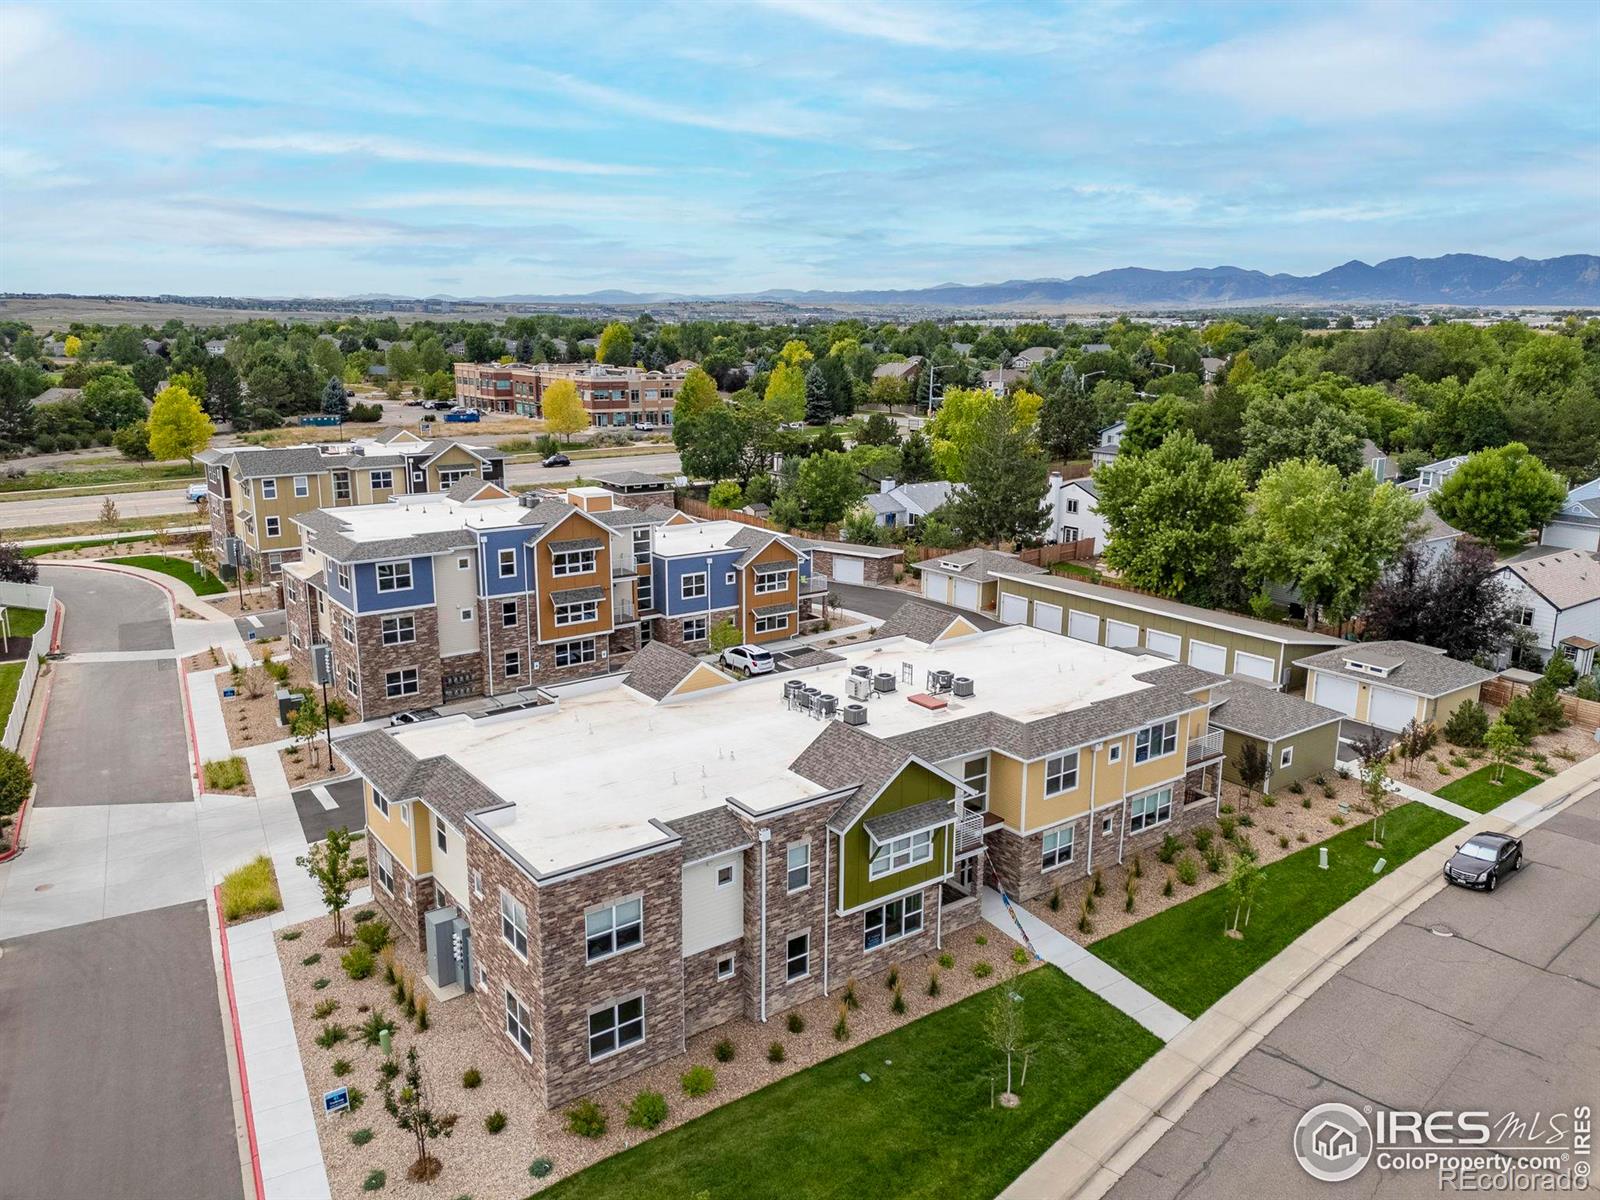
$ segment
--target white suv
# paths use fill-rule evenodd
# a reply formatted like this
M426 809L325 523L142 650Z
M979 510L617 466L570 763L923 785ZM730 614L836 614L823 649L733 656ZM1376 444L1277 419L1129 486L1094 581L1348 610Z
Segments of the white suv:
M728 648L721 654L721 661L724 666L739 668L749 675L759 675L775 671L775 661L771 653L757 646L745 644Z

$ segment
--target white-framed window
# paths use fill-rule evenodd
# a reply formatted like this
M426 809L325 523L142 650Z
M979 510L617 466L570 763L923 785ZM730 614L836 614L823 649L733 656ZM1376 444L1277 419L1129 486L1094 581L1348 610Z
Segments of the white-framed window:
M1110 836L1114 828L1114 814L1107 814L1102 820L1102 836Z
M560 577L593 573L596 569L597 551L592 549L565 551L553 553L551 569L553 576Z
M470 608L461 608L459 611L459 618L463 623L470 622L474 619L474 611Z
M1280 752L1279 765L1280 769L1289 767L1292 763L1293 759L1293 746L1285 746Z
M1532 627L1534 620L1534 609L1530 607L1523 607L1518 609L1515 618L1515 623L1524 627Z
M1079 501L1073 498L1069 498L1064 501L1065 512L1069 514L1077 514L1079 511Z
M294 497L299 498L306 498L309 494L309 480L307 476L303 475L298 475L293 478Z
M933 852L933 830L923 830L879 845L869 864L869 878L876 879L931 860Z
M462 555L457 557L457 570L469 570L471 564L469 556Z
M806 978L809 974L809 931L789 936L786 946L786 982L792 982Z
M268 500L276 499L278 494L277 487L277 480L274 478L261 479L261 499Z
M532 1020L528 1009L510 989L506 988L504 992L505 1002L505 1032L525 1058L532 1059Z
M554 624L559 627L580 624L591 623L598 620L599 600L591 600L554 605Z
M1079 752L1073 751L1067 754L1050 758L1046 764L1045 795L1049 796L1075 789L1078 783Z
M521 675L521 661L520 652L516 650L505 651L503 663L503 675L507 678L513 678Z
M498 553L498 571L500 579L515 576L517 569L517 554L515 548L503 548Z
M791 571L781 571L757 576L754 588L754 594L766 594L776 592L786 591L790 585Z
M989 768L988 756L984 754L967 760L962 764L962 779L975 793L965 799L964 804L969 811L978 812L986 811Z
M783 630L789 628L789 617L786 613L773 615L757 616L754 625L755 633L768 633Z
M728 586L733 586L736 580L736 576L735 572L730 570L725 575L725 584Z
M292 576L286 576L284 581L285 587L285 593L288 600L296 602L299 598L299 590L295 581Z
M594 1061L626 1048L643 1042L645 1035L643 995L638 995L593 1011L589 1014L589 1060Z
M386 698L398 698L419 694L419 674L417 668L406 667L387 672L385 678Z
M1113 764L1120 762L1123 750L1123 746L1121 742L1114 742L1108 747L1107 762Z
M480 898L484 895L483 888L483 879L481 869L474 868L471 873L471 886L474 897Z
M649 557L651 546L652 531L650 526L642 526L634 529L632 533L632 548L634 563L636 567L643 564Z
M354 644L356 639L354 618L347 613L340 613L340 621L341 636L347 643Z
M378 883L391 897L394 893L393 862L392 855L379 843L375 843L376 850L375 861Z
M501 601L501 621L502 627L516 627L518 620L517 601Z
M401 562L379 563L376 568L377 591L386 592L410 589L413 585L411 563L407 561Z
M554 659L556 667L568 667L592 664L597 660L597 642L592 638L555 644L553 649Z
M370 474L370 486L375 491L393 489L393 475L391 470L373 470Z
M680 596L684 599L693 599L706 597L707 592L707 573L703 572L687 573L680 577Z
M383 645L396 645L409 644L415 641L415 617L411 614L402 614L381 618L381 639Z
M1141 763L1168 755L1175 751L1177 740L1177 721L1173 719L1141 729L1136 735L1135 748L1135 763Z
M1142 796L1136 797L1129 803L1129 832L1137 833L1170 820L1172 805L1172 788L1168 786Z
M638 607L641 612L652 608L653 598L653 582L650 575L645 574L638 577L637 592Z
M528 955L528 921L526 908L510 893L502 887L500 894L501 927L502 939L521 958L526 960Z
M923 905L922 894L918 892L888 902L882 905L866 910L864 918L864 933L863 950L868 951L920 932L923 926Z
M786 854L786 877L787 891L793 893L808 887L810 881L809 876L811 857L811 847L809 842L797 842L789 845Z
M289 631L289 639L292 648L297 649L303 648L303 642L297 630L291 628Z
M716 965L716 980L721 981L731 980L736 975L736 955L730 954L718 959Z
M438 472L441 490L447 490L462 479L472 476L476 473L473 468L466 467L462 468L441 468Z
M1063 828L1049 831L1044 834L1042 842L1042 870L1047 871L1070 863L1073 857L1074 829L1070 825Z
M274 538L280 536L281 532L281 521L278 516L270 515L265 517L264 522L264 527L265 535L270 538Z
M335 565L335 580L338 587L345 592L351 591L351 580L350 569L347 564L340 563Z
M359 682L355 667L351 665L346 665L345 670L344 686L347 693L353 697L359 697Z
M683 639L685 643L705 641L708 636L708 622L706 617L686 618L683 623Z
M617 903L591 910L585 914L586 960L591 963L642 945L642 897L634 897Z
M373 807L387 819L390 814L390 806L387 798L377 791L373 790L372 795Z
M716 887L720 889L735 885L737 876L735 863L728 863L717 868L716 877Z
M333 475L334 495L335 500L349 500L351 496L351 484L349 474L340 472Z
M436 841L437 849L441 852L448 853L448 842L446 826L435 817Z

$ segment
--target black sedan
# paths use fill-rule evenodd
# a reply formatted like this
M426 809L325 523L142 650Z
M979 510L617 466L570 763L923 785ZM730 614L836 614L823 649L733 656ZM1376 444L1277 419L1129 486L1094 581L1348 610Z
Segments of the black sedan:
M550 455L543 459L541 465L546 468L561 467L565 467L570 465L570 459L566 454L558 452Z
M1518 838L1496 833L1479 833L1461 845L1444 866L1444 878L1448 883L1493 892L1503 876L1521 869L1524 863L1522 843Z

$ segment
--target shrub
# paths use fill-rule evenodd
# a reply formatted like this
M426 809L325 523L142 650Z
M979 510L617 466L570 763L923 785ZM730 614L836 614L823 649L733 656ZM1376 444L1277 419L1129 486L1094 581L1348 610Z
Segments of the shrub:
M1174 861L1182 848L1182 841L1171 833L1167 833L1164 837L1157 853L1158 860L1165 864L1169 864Z
M1171 897L1174 893L1175 876L1173 871L1169 870L1166 875L1161 893L1165 897Z
M486 1132L492 1135L498 1134L506 1128L508 1118L502 1110L496 1109L484 1119L483 1125Z
M832 1031L835 1039L842 1042L848 1038L850 1032L846 1017L846 1006L841 1004L838 1017Z
M1335 813L1329 816L1330 823L1336 826L1344 826L1347 822L1341 814Z
M1191 836L1194 847L1203 854L1207 849L1211 842L1214 832L1209 826L1200 826L1194 830Z
M1304 844L1309 843L1309 838L1307 834L1303 832L1299 832L1296 836L1298 842Z
M331 1067L332 1073L337 1077L342 1077L350 1073L353 1068L352 1065L348 1059L339 1058L334 1061Z
M1143 875L1142 855L1135 854L1132 861L1130 877L1133 879L1142 879Z
M1180 858L1175 866L1178 879L1187 886L1193 886L1198 880L1198 865L1194 857L1186 852Z
M530 1176L537 1178L542 1178L550 1174L554 1164L549 1158L540 1156L532 1161L528 1169Z
M313 989L320 990L324 989L329 986L331 981L324 977L316 979L312 983Z
M314 1005L312 1012L315 1019L324 1020L339 1008L339 1001L330 998L319 1001Z
M681 1088L687 1096L696 1097L710 1093L716 1086L715 1074L709 1067L697 1064L684 1073L680 1079Z
M1224 816L1219 819L1218 824L1221 836L1225 839L1231 839L1237 826L1235 818L1228 816Z
M767 1057L769 1062L776 1063L780 1063L784 1061L786 1056L784 1047L781 1042L775 1041L768 1046Z
M642 1090L632 1100L628 1108L626 1122L629 1126L647 1130L655 1129L666 1120L668 1113L668 1105L663 1095L659 1091Z
M291 942L299 939L303 935L303 930L297 929L285 930L279 935L281 940Z
M943 952L938 957L938 962L941 967L948 970L954 967L955 963L954 955L948 952Z
M478 1088L481 1084L482 1080L481 1072L476 1067L470 1067L464 1071L462 1078L462 1086L469 1090Z
M718 1062L725 1063L733 1061L735 1054L734 1044L728 1039L723 1039L717 1042L713 1050L713 1056Z
M1289 846L1289 838L1285 835L1279 835L1278 840L1279 847L1285 849Z
M1458 706L1444 725L1444 735L1447 741L1457 746L1469 748L1484 746L1489 723L1486 711L1479 702L1468 700Z
M1052 912L1059 912L1062 903L1061 892L1058 885L1052 891L1047 903Z
M322 957L321 952L315 952L302 958L301 965L306 966L311 966L320 962Z
M211 791L222 792L243 787L247 778L244 760L236 755L226 759L208 761L203 766L206 788Z
M366 908L358 911L353 915L353 922L359 926L376 918L377 913L374 909Z
M928 982L926 989L926 994L931 997L935 997L939 995L941 990L937 968L930 971Z
M985 979L993 973L993 966L985 960L981 960L974 964L972 970L975 977L979 979Z
M393 1024L382 1010L376 1010L370 1014L360 1028L364 1043L368 1046L376 1046L380 1044L380 1034L386 1030L393 1032Z
M1255 823L1252 816L1246 812L1239 819L1239 825L1246 828L1253 827Z
M383 950L393 936L387 921L378 920L360 923L356 930L356 938L372 955L376 955Z
M583 1099L567 1110L565 1115L568 1131L577 1136L592 1139L602 1137L606 1133L608 1123L605 1110L590 1099Z
M987 936L981 933L975 936L975 944L979 946L986 946L988 942Z
M426 996L420 996L416 998L414 1015L415 1025L418 1031L426 1031L429 1027L429 1008Z
M1028 961L1028 955L1023 946L1019 945L1012 950L1011 955L1012 961L1019 965L1025 965Z
M805 1020L799 1012L789 1012L787 1019L787 1027L790 1032L794 1034L799 1034L803 1032L806 1026Z
M842 1006L853 1011L859 1008L859 1002L856 992L854 980L848 978L842 997Z
M1208 871L1215 874L1220 874L1226 862L1226 852L1219 846L1214 844L1205 851L1205 861Z
M364 979L371 975L375 965L373 952L365 944L356 944L340 958L341 964L347 975L354 980Z
M1312 801L1310 797L1306 795L1301 802L1301 808L1309 810L1312 806ZM1331 798L1334 792L1330 787L1323 790L1326 798Z
M348 1036L348 1031L342 1024L330 1023L325 1025L316 1039L316 1043L323 1048L330 1048L334 1045L345 1040Z
M224 918L229 922L252 916L279 911L282 907L281 897L271 860L263 854L251 862L225 875L221 884Z
M364 1179L362 1185L364 1191L372 1191L381 1190L386 1184L386 1172L381 1169L372 1169Z
M890 989L898 988L899 984L899 975L897 966L891 966L891 967L885 978L885 986Z
M351 1086L348 1091L349 1103L348 1112L353 1113L359 1110L363 1104L366 1097L365 1092L358 1087Z
M386 1082L391 1081L398 1076L400 1069L398 1062L392 1058L387 1058L379 1065L379 1074L382 1081Z
M1303 794L1305 790L1301 781L1297 780L1290 784L1288 789L1292 794L1299 795Z
M897 986L894 991L890 1007L892 1012L897 1015L903 1015L906 1010L906 1006L901 988Z
M1101 897L1104 893L1104 887L1102 875L1100 869L1096 868L1093 873L1091 883L1091 894L1096 897Z
M1501 718L1516 731L1524 745L1539 731L1541 723L1538 711L1527 695L1518 695L1505 707Z
M349 1135L349 1140L353 1145L361 1146L366 1144L373 1140L374 1134L373 1130L369 1127L365 1127L352 1131Z
M1262 803L1264 807L1272 808L1276 806L1277 801L1272 795L1264 795L1262 799Z

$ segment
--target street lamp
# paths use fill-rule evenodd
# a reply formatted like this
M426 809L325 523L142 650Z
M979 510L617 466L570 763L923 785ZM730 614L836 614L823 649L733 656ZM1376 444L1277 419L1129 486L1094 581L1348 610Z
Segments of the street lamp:
M1164 367L1172 373L1176 373L1177 368L1173 365L1159 362L1152 362L1151 366L1160 367Z
M927 410L929 418L933 416L934 401L934 376L940 369L945 369L930 362L928 364L928 395Z
M1104 370L1098 370L1080 376L1078 381L1080 392L1086 391L1086 384L1089 379L1097 375L1104 375L1108 372Z

